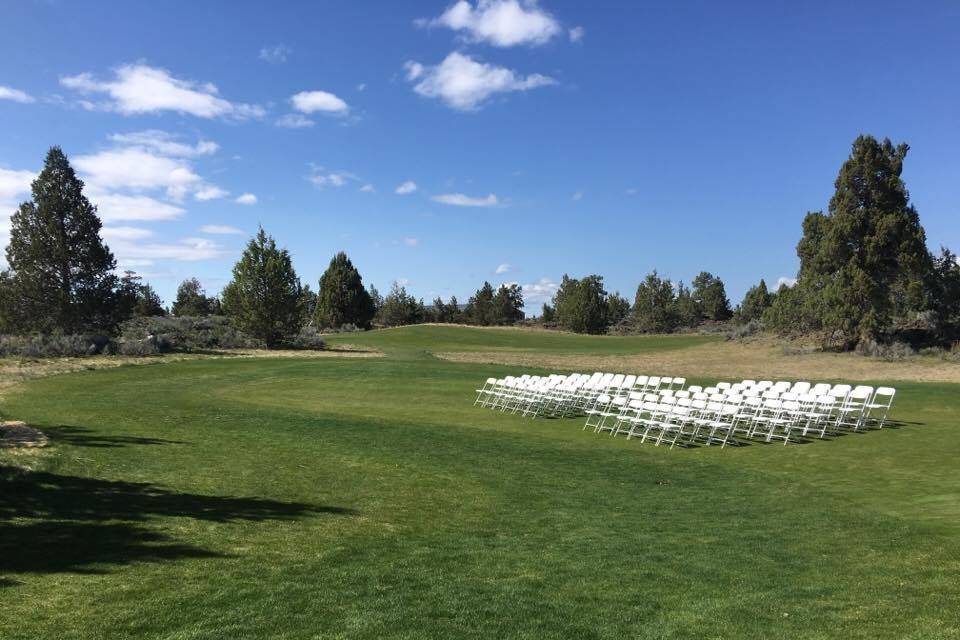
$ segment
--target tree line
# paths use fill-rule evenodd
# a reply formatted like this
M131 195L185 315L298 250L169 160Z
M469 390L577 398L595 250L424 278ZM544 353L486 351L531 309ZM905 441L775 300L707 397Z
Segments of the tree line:
M927 251L925 234L900 174L909 147L860 135L839 173L828 210L807 213L797 248L800 264L796 285L771 292L763 280L749 289L740 304L732 308L721 278L704 270L688 284L672 281L653 271L639 284L631 302L618 292L608 293L599 274L576 278L565 275L551 301L544 304L537 323L583 333L666 333L710 323L755 323L779 332L821 333L837 348L902 339L915 343L941 343L960 338L960 265L955 254L943 247L938 255ZM133 272L116 273L116 259L100 236L101 222L61 148L52 147L32 188L32 200L22 203L12 217L6 269L0 273L0 334L113 334L129 318L167 315L186 317L224 315L239 330L270 347L286 344L306 327L340 330L434 322L494 326L524 322L524 294L520 285L483 283L463 305L453 296L445 302L440 296L427 305L396 282L384 297L373 286L365 287L360 273L343 251L333 256L315 291L300 281L288 252L261 228L247 244L220 296L208 296L196 278L183 281L168 312L154 289Z

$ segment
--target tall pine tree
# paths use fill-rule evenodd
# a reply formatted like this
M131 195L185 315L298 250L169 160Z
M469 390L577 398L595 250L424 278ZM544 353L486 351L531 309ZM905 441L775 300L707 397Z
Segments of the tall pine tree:
M338 328L346 324L352 324L362 328L369 328L375 312L374 301L363 285L362 277L344 252L339 252L334 256L319 282L315 315L315 321L319 327Z
M269 349L293 338L303 326L305 301L302 287L287 250L277 248L275 241L261 227L256 237L250 240L240 259L233 268L233 279L225 288L223 294L223 311L240 330L264 342Z
M83 182L78 179L66 156L59 147L52 147L47 154L43 170L32 184L32 200L22 203L11 219L10 240L6 255L10 269L5 296L8 307L6 326L20 332L60 332L67 334L97 331L112 331L116 328L115 293L118 282L115 258L100 236L101 224L95 208L83 194Z

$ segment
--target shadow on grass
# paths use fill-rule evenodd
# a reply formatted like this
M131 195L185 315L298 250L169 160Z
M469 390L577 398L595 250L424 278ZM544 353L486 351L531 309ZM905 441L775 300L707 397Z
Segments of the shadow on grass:
M60 426L40 426L36 427L51 438L55 442L61 442L80 447L113 448L134 445L155 445L188 444L182 441L148 437L113 435L102 435L91 429L77 426L62 425Z
M290 520L315 515L355 515L352 509L245 497L213 496L175 492L151 484L111 481L41 472L30 472L0 465L0 574L77 572L82 573L103 573L107 566L147 561L154 562L194 558L223 558L229 555L189 544L148 528L147 523L158 519L179 517L221 523L248 521ZM19 583L7 577L0 577L0 587L13 586Z

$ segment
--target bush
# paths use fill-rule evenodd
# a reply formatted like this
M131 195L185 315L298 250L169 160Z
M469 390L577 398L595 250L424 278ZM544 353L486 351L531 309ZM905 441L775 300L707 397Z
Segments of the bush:
M112 345L109 337L94 335L65 335L61 336L41 335L30 335L28 336L0 336L0 357L19 357L32 358L55 357L76 357L94 355L112 352Z
M879 343L872 340L860 340L856 347L856 352L865 356L878 358L890 361L902 360L912 356L916 355L916 351L908 344L900 342L895 342L888 344Z
M326 344L316 327L306 327L296 336L291 339L287 342L281 344L282 347L299 350L322 350L326 348ZM352 331L363 331L357 328L353 325L349 325L354 327ZM340 328L342 331L346 331L347 324Z
M209 316L205 317L162 317L134 318L121 325L121 344L129 345L122 348L134 351L143 350L151 351L150 346L134 346L130 343L144 342L148 340L154 344L156 353L174 351L193 351L211 349L254 348L263 347L262 343L240 332L224 316Z
M753 335L763 330L763 323L755 319L743 324L734 326L734 327L726 332L725 336L727 340L739 340Z

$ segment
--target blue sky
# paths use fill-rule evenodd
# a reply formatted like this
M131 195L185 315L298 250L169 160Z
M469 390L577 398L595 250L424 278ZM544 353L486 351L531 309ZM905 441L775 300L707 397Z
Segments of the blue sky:
M804 212L826 207L838 169L859 132L910 143L905 178L933 249L944 244L960 250L960 37L960 4L953 2L896 3L880 2L596 2L500 0L441 2L194 3L5 2L0 62L0 236L50 144L60 144L85 179L105 221L105 236L123 265L145 274L168 302L181 279L197 275L212 293L220 290L247 237L261 224L291 251L301 279L314 285L334 252L345 249L367 281L384 291L397 279L418 297L467 297L484 280L523 283L531 310L549 297L562 275L603 274L608 290L632 294L650 269L687 283L702 269L723 277L734 302L762 276L770 283L796 274L795 248Z

